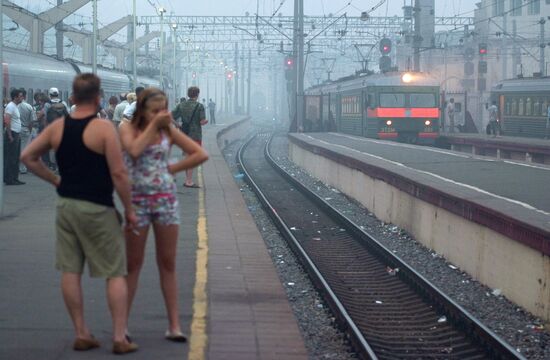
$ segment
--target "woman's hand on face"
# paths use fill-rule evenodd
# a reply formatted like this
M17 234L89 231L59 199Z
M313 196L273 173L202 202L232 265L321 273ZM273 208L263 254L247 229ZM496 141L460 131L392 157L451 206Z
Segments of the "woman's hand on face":
M171 125L172 121L172 117L170 112L166 110L158 112L153 119L154 124L155 123L156 127L160 129L161 128L169 127Z

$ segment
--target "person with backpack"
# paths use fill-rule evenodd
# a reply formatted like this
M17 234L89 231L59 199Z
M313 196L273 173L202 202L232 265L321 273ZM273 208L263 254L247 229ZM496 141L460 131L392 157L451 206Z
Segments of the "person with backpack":
M61 117L66 117L69 113L69 109L66 103L60 99L59 95L59 91L56 87L51 87L48 92L50 100L44 104L44 111L46 118L46 126L50 124L55 120Z
M206 119L205 108L198 100L200 89L194 86L188 88L188 100L179 104L172 112L172 117L176 120L181 119L180 127L182 131L200 145L202 145L202 126L207 124L208 120ZM193 169L186 169L186 178L183 186L191 188L199 188L199 186L193 182Z
M63 118L69 115L69 109L66 103L60 99L59 94L59 90L54 87L49 89L48 93L50 100L45 103L43 108L45 116L45 127L49 126L54 121L60 118ZM55 154L53 150L49 154L49 167L53 170L57 169L55 158Z

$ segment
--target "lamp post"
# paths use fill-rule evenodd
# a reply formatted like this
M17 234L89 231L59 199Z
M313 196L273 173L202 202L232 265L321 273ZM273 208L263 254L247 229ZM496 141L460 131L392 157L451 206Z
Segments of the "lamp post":
M132 65L133 75L133 79L134 83L133 84L134 89L136 88L138 83L137 78L137 48L136 33L137 29L136 24L137 20L136 19L136 0L133 0L133 25L132 37L133 35L132 42L133 42L132 49L133 47L132 54L132 59L133 67Z
M97 17L97 0L93 0L93 28L92 49L92 72L97 75L97 38L98 34Z
M159 75L160 87L163 91L164 89L163 74L163 64L164 58L163 60L164 50L164 43L163 22L163 15L166 11L167 10L163 7L159 7L158 12L160 16L160 37L161 35L160 42L160 54Z
M177 82L176 62L176 58L177 40L177 36L176 32L177 28L178 27L176 23L171 23L171 27L173 31L172 39L173 53L173 84L173 88L174 104L178 103L177 102L177 87L178 81Z

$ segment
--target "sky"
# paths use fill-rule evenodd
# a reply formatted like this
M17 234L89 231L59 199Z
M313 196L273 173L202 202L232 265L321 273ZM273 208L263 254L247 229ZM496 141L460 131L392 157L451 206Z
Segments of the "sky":
M258 13L265 16L270 16L279 8L283 15L289 16L293 14L293 0L137 0L137 16L150 15L155 15L155 6L164 6L167 10L167 14L183 15L212 16L231 15L235 16ZM379 5L377 9L370 13L374 16L386 16L401 15L404 2L408 3L412 0L304 0L304 11L306 15L327 15L331 13L340 15L345 12L350 16L360 16L362 11L367 11ZM98 17L100 22L109 23L132 12L132 0L98 0ZM436 0L436 16L473 16L474 4L481 0ZM38 12L51 8L52 4L56 4L58 0L12 0L13 2L34 12ZM77 14L86 17L90 17L92 13L91 3L78 10Z

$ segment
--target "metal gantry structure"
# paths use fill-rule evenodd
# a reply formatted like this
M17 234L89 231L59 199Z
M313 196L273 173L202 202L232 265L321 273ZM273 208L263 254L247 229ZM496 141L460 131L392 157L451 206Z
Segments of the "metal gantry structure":
M220 73L223 77L223 71L228 69L235 70L239 67L239 59L244 59L247 55L243 49L254 50L249 52L254 65L254 69L267 71L275 68L282 69L273 59L280 59L281 65L286 55L292 57L296 68L293 72L294 83L290 88L290 117L303 112L303 104L296 100L302 97L304 79L311 84L319 81L318 69L323 69L329 78L331 73L335 73L335 77L349 75L350 69L367 69L369 64L377 64L379 53L372 50L382 37L387 37L397 42L403 35L411 31L411 20L404 17L359 17L349 16L345 13L338 16L303 16L303 0L295 0L295 16L261 16L257 15L239 16L166 16L162 20L177 27L177 41L182 45L184 73ZM470 17L435 17L435 29L444 30L455 29L473 25L474 20ZM146 33L161 26L160 16L141 16L140 25L145 27ZM234 108L239 109L239 87L237 79L241 73L237 71L234 86ZM327 58L336 59L328 67L326 62ZM370 51L358 51L364 47L368 47ZM223 65L223 70L218 65L220 58ZM239 56L237 48L242 49ZM301 123L298 118L298 130Z
M236 70L239 62L250 58L252 70L282 70L282 62L285 56L292 56L301 76L311 85L319 81L319 69L323 69L327 78L349 75L350 69L364 69L377 62L378 53L371 49L383 37L389 37L397 42L411 27L410 19L404 17L350 16L346 13L332 16L283 16L279 14L272 16L249 15L245 16L182 16L168 15L160 8L155 16L141 16L137 22L134 16L126 16L100 29L95 25L94 32L79 29L63 24L64 20L91 0L57 0L58 6L38 14L34 14L8 0L2 0L4 12L29 33L29 51L41 53L44 49L44 32L54 27L57 33L57 57L63 59L63 37L68 38L82 49L82 63L97 64L97 46L116 58L115 68L136 75L137 63L141 62L141 71L149 71L148 75L157 75L165 82L173 84L173 97L176 98L176 88L189 85L189 75L210 73L222 77L227 70ZM452 29L474 24L471 17L435 17L436 29ZM126 44L108 39L124 28L128 28ZM161 34L169 29L171 39L168 43ZM146 35L136 39L137 28L143 29ZM158 40L156 51L151 51L151 40ZM299 38L304 50L298 50L294 45ZM330 66L326 66L326 58L336 59ZM240 54L235 57L235 44L239 44ZM303 0L295 0L296 6L303 5ZM298 51L305 56L302 60L296 55ZM93 24L97 23L97 15L94 11ZM295 36L298 23L301 30ZM358 50L366 47L369 51L362 52ZM184 74L180 79L176 79L178 73ZM235 85L237 79L242 74L236 73ZM98 0L92 0L95 8ZM169 67L172 71L163 71Z

